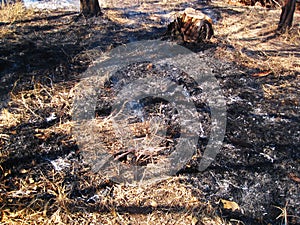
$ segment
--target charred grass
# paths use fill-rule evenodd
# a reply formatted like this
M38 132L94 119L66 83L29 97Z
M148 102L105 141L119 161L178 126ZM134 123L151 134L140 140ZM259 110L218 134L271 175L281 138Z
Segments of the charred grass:
M72 135L72 107L75 89L81 74L96 57L116 45L127 43L131 38L142 37L153 38L158 36L147 22L160 29L158 13L151 11L151 1L142 1L129 10L145 13L145 17L127 18L125 11L119 9L117 3L107 3L106 18L85 20L72 12L54 12L50 16L44 13L36 14L26 10L20 5L10 6L0 10L1 44L0 70L1 82L0 145L0 222L4 224L200 224L297 224L299 208L297 201L299 182L299 141L297 145L299 126L299 88L299 13L295 15L295 24L291 31L279 36L275 34L274 18L279 18L280 11L254 7L230 6L218 2L210 7L222 16L215 26L216 35L203 60L213 67L228 100L228 128L221 154L209 171L199 174L192 168L184 174L158 182L142 185L116 184L99 173L95 174L82 159L76 141ZM184 1L163 1L167 14L173 10L185 7ZM220 63L211 55L228 60ZM105 130L109 130L111 125L106 125ZM235 204L239 204L241 209L235 208ZM103 137L112 135L104 132ZM97 51L92 48L100 46ZM145 22L139 24L138 19Z

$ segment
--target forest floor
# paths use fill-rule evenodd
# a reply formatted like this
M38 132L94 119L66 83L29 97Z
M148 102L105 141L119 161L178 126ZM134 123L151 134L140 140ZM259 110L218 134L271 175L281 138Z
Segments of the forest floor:
M42 11L26 10L19 5L13 8L0 9L0 99L0 224L300 224L300 123L299 119L300 79L300 12L295 12L293 28L287 33L278 36L275 32L281 9L275 9L227 4L221 1L213 1L209 4L199 1L148 1L125 2L108 1L103 3L103 17L86 19L78 16L78 12L62 11ZM156 182L132 184L114 182L100 172L95 173L81 154L82 150L72 132L76 122L72 119L77 88L86 70L97 59L116 47L142 40L164 40L184 46L195 53L203 68L208 68L217 80L226 100L226 132L220 153L205 171L197 171L197 160L201 153L178 174ZM210 15L214 22L214 37L208 42L192 44L164 36L168 23L174 18L174 13L187 7L198 9ZM139 76L155 71L150 64L130 66L118 73ZM209 137L209 119L202 124L208 129L204 144ZM102 90L109 91L105 85Z

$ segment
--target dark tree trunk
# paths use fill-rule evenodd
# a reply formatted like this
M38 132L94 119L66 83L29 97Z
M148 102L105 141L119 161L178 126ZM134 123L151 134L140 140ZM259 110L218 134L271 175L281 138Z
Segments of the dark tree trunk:
M280 19L277 30L281 31L285 31L286 29L291 27L292 26L293 18L294 13L296 4L296 0L286 0L284 6L283 5L281 14Z
M101 11L98 0L80 0L80 4L81 12L84 16L96 16L101 15Z

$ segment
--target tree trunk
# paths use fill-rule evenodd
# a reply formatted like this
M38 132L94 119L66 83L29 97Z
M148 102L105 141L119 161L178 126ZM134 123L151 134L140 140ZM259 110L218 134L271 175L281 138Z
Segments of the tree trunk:
M286 0L284 6L283 5L281 14L280 19L277 30L280 31L284 31L292 26L293 18L294 13L296 4L296 0Z
M98 0L80 0L80 4L81 12L84 16L97 16L101 15L101 11Z

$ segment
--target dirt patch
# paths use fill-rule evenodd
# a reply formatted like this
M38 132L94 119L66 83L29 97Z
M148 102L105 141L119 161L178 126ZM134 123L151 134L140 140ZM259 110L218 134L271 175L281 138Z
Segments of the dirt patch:
M88 19L80 18L73 12L52 12L50 16L43 13L7 24L0 23L2 32L0 58L1 99L0 134L0 192L1 212L0 219L3 224L22 223L53 223L78 224L90 222L110 224L203 224L299 224L300 207L299 202L299 135L299 49L299 13L295 14L294 26L290 34L276 36L274 32L281 10L268 10L258 7L233 7L220 2L207 5L198 1L181 2L167 1L144 1L124 8L117 4L104 10L105 17ZM197 53L198 60L211 68L223 91L227 106L227 127L224 142L220 153L210 167L203 172L197 172L197 164L201 158L201 151L197 152L188 165L175 177L156 183L139 186L113 183L99 173L94 175L89 165L85 164L71 130L74 125L71 116L75 88L81 78L81 74L100 54L116 46L137 40L162 38L168 19L174 11L182 10L187 6L201 9L213 16L215 36L211 42L198 45L178 42ZM127 68L123 72L130 75L134 70L137 76L145 72L149 63L142 67ZM147 132L136 132L140 124L132 129L137 137L145 137ZM106 116L106 112L100 103L97 117ZM126 154L123 159L129 163L131 158ZM148 104L157 112L158 105ZM204 139L199 148L206 147ZM209 125L206 131L209 137Z

